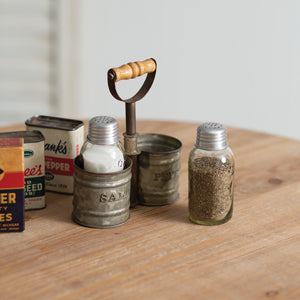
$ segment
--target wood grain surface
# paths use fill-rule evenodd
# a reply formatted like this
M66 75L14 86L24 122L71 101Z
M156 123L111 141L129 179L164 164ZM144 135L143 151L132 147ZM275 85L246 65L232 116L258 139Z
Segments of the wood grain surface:
M47 192L47 207L42 210L26 212L26 230L22 233L8 233L0 235L0 275L0 299L300 299L300 141L261 133L232 128L228 129L228 139L236 159L235 195L233 217L229 222L223 225L209 227L193 224L188 219L188 192L187 159L195 141L197 124L189 123L137 121L137 130L141 133L159 133L171 135L183 141L180 187L180 199L174 204L161 207L150 207L138 206L131 211L131 220L123 226L110 229L92 229L77 225L71 220L72 204L72 196ZM2 131L26 129L24 125L1 129ZM120 132L124 132L124 122L120 121Z

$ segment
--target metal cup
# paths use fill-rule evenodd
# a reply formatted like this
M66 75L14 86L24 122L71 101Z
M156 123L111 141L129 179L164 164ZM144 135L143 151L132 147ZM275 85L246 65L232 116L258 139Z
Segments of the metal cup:
M169 204L175 202L179 197L178 189L179 187L179 180L181 151L182 143L177 139L170 136L158 134L142 134L138 136L138 149L142 151L138 158L139 172L139 185L138 189L139 203L143 205L156 206Z
M81 156L77 156L74 161L74 186L73 209L72 218L77 223L88 227L99 228L107 228L119 226L125 223L129 220L130 216L129 208L130 204L130 195L131 173L132 162L130 158L126 156L124 170L119 172L102 174L96 174L88 172L83 169L83 160Z

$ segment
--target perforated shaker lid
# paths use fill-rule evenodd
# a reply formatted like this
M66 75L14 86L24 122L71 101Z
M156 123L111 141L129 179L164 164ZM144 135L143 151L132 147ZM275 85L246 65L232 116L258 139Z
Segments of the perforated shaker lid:
M89 128L88 133L87 140L94 144L100 144L105 145L118 143L120 139L118 131L118 124L117 120L111 117L107 116L96 116L89 121Z
M198 126L197 131L197 137L195 145L195 147L205 150L213 151L216 150L220 150L224 149L228 147L227 138L226 134L227 135L225 126L219 123L211 122L207 122Z

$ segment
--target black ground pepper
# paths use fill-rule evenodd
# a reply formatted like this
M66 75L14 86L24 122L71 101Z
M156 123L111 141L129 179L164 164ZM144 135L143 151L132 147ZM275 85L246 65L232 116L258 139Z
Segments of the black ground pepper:
M233 184L234 166L233 162L228 160L224 164L220 158L212 157L203 157L195 160L190 167L189 180L190 187L189 192L189 204L190 216L192 219L210 222L211 221L219 221L226 217L226 215L230 212L233 201Z

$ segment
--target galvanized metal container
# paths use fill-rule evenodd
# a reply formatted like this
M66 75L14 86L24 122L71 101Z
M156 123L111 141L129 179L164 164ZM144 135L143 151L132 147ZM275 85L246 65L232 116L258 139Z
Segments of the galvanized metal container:
M0 133L0 138L24 138L24 164L25 194L25 210L40 209L45 208L46 204L45 195L45 158L44 151L45 139L43 135L40 131L31 131L24 131L6 132Z
M142 151L138 158L139 172L139 189L138 187L139 204L153 206L170 204L176 201L179 197L179 191L178 193L179 183L180 163L182 143L177 139L173 137L159 134L142 134L138 136L138 149Z
M72 218L77 223L88 227L99 228L106 228L115 227L124 224L129 220L130 216L129 208L130 204L130 196L131 174L132 162L128 156L125 160L125 166L122 171L113 173L97 174L88 172L83 169L83 161L82 156L77 156L74 162L74 185L73 208Z

